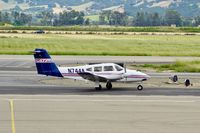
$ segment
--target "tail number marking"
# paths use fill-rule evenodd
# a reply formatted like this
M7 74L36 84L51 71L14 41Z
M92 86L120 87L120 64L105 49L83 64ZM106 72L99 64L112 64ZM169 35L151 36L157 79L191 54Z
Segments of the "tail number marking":
M84 69L78 69L70 68L72 69L68 69L68 73L83 73L84 71Z

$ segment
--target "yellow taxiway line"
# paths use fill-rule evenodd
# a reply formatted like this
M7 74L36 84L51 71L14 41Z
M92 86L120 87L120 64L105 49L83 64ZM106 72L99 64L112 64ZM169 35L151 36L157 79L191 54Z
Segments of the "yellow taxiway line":
M14 101L13 100L9 100L10 105L11 117L11 123L12 133L16 133L15 125L15 121L14 117L15 119L14 114Z

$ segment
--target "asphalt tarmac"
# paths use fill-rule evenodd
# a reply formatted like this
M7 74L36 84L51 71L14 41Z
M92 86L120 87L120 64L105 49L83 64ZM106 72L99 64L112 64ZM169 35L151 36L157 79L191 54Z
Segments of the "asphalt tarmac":
M184 133L199 133L200 129L200 89L197 83L192 87L184 87L184 85L170 85L164 83L164 81L168 81L169 73L150 73L152 80L144 84L144 91L137 91L135 86L122 84L121 86L116 84L112 90L95 91L92 85L83 83L43 76L39 76L34 69L34 65L28 65L24 62L19 63L8 59L10 63L9 68L5 64L1 64L0 75L0 133L55 133L59 132L80 133L131 133L135 132L146 133L153 133L157 132L162 133L175 133L179 132ZM195 82L199 82L200 74L186 73L179 73L179 77L183 77L182 81L187 77L192 78ZM25 66L28 68L24 72ZM155 82L160 82L157 84L153 83ZM22 64L17 66L16 64Z
M102 84L104 88L102 91L96 91L93 84L86 84L85 82L79 81L69 80L38 75L35 71L0 71L0 94L7 94L18 95L22 94L27 95L41 95L39 94L48 95L153 95L174 96L178 95L193 96L200 96L200 89L198 89L198 86L190 87L186 87L182 84L181 86L176 84L170 85L161 82L161 78L164 81L168 81L169 74L165 73L150 73L152 79L150 81L144 82L143 86L145 87L143 91L138 91L136 88L137 84L126 84L122 83L118 84L113 83L113 89L109 90L105 89L105 85ZM200 79L200 74L195 74L190 73L186 74L179 74L179 76L183 77L186 75L190 75L190 77L195 77L196 80ZM154 82L159 83L155 86Z
M57 65L64 65L75 64L75 65L79 64L98 63L105 63L109 62L116 63L138 64L150 63L153 64L161 64L172 63L178 60L188 61L199 60L200 60L200 57L170 57L146 56L51 56ZM16 70L31 71L35 70L35 67L33 55L1 55L0 58L0 70Z
M101 95L103 96L95 95L87 95L83 96L79 95L33 95L29 96L25 95L1 95L0 100L0 126L0 132L5 133L56 133L60 132L81 133L134 133L132 132L153 133L157 132L160 133L199 133L200 117L199 118L200 110L200 99L199 97L167 96L121 96Z

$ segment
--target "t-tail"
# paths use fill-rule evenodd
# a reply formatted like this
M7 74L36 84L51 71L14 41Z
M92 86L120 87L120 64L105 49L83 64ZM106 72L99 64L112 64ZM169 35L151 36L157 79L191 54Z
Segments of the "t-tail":
M40 74L50 76L63 77L55 63L53 62L50 56L46 50L44 49L39 49L37 48L33 51L34 55L35 61L38 74Z

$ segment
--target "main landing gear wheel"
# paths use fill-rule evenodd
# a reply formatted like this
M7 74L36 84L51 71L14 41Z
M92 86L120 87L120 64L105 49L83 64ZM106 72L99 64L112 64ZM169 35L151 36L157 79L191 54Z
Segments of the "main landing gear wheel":
M138 85L137 88L137 90L141 91L142 89L143 91L143 86L142 85Z
M95 87L96 90L101 90L102 88L102 86L100 84L99 87Z
M112 89L112 83L111 82L107 82L106 87L108 89Z

